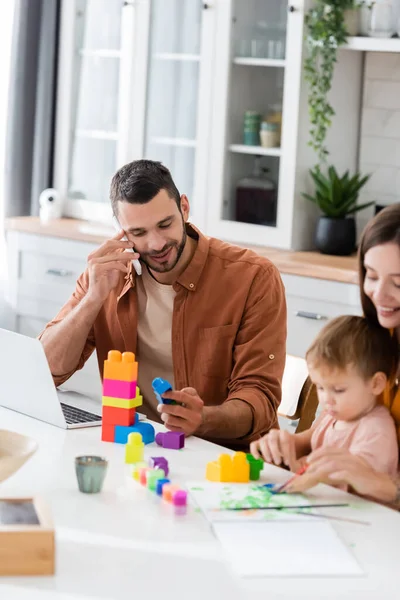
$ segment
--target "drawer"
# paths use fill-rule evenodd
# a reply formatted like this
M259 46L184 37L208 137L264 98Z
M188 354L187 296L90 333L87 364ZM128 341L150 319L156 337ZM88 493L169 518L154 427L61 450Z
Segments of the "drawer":
M304 357L307 350L318 333L329 320L340 315L350 314L361 315L362 313L361 305L352 305L318 301L313 299L287 295L287 307L288 311L287 324L288 328L287 347L287 352L296 356Z
M39 321L43 321L46 323L52 320L60 310L61 306L58 302L54 302L30 296L19 294L17 297L15 309L18 315L22 317L31 317Z
M28 316L19 316L18 321L17 330L20 334L31 337L37 337L45 327L47 321Z
M355 284L345 283L308 277L292 275L281 274L282 280L284 284L287 296L292 296L312 299L335 304L341 304L354 306L360 308L360 297L359 286Z
M86 267L86 260L81 261L59 256L21 252L18 284L18 293L23 295L45 300L50 298L61 306L66 302L75 289L76 281L79 277Z

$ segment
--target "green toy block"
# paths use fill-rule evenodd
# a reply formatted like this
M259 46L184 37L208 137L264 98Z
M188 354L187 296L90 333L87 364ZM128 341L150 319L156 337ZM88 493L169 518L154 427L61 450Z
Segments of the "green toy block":
M165 478L165 474L163 470L161 469L152 469L147 472L147 488L153 491L156 491L157 483L159 479L163 479Z
M260 473L262 470L264 465L264 461L261 459L255 459L251 454L247 454L246 456L248 463L249 461L250 469L250 480L252 481L256 481L260 479Z

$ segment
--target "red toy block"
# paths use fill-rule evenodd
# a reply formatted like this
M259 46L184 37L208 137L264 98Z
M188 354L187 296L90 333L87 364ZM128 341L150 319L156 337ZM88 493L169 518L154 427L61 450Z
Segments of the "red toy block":
M109 379L103 379L103 396L130 400L136 398L136 381L125 381Z
M147 472L152 469L148 468L150 467L144 467L139 469L139 483L142 485L146 486L147 480Z
M116 425L131 426L134 424L136 411L135 408L120 408L103 405L102 410L102 423L106 425Z
M115 425L106 424L102 424L102 431L101 440L107 442L114 442L115 430Z
M124 352L123 354L115 349L108 352L108 357L104 362L104 367L103 378L112 380L133 381L137 381L138 364L135 360L135 355L131 352Z

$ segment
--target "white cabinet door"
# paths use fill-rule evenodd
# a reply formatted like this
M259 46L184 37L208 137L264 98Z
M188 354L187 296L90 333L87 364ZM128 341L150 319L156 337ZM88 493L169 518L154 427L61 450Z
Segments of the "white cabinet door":
M212 94L212 72L216 48L215 21L218 2L206 3L199 0L150 0L149 23L144 27L148 33L148 52L146 69L147 93L145 110L139 119L145 135L137 135L132 140L135 145L134 156L161 161L169 168L180 193L188 196L191 203L191 220L200 227L204 229L206 212L206 191ZM143 147L138 149L135 140L143 137Z
M59 54L55 162L55 186L66 200L65 214L79 218L109 220L111 216L109 189L112 174L129 158L129 123L132 107L132 63L135 50L135 25L142 2L123 2L119 0L63 0L62 5L60 50Z
M218 21L218 51L215 56L213 118L210 160L208 222L207 233L243 244L255 244L289 248L292 240L293 207L295 200L296 159L298 135L304 23L304 2L296 0L291 7L285 0L230 0L222 3L226 12ZM265 128L274 134L275 142L269 137L262 147L260 132L262 122L266 123Z

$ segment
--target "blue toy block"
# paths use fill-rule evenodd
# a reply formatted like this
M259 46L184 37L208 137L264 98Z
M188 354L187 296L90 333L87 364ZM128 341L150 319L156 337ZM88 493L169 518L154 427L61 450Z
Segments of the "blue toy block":
M135 431L139 432L142 436L142 441L143 439L144 444L149 444L155 441L155 430L153 426L149 423L145 422L138 422L134 427Z
M128 440L128 437L130 433L137 432L137 430L135 426L121 426L117 425L115 427L114 442L116 443L123 444L127 444Z
M162 490L164 485L170 483L170 480L167 478L161 478L163 479L159 479L156 484L156 494L161 496L162 494Z
M129 434L135 432L140 433L144 444L149 444L153 442L155 438L155 431L153 426L149 423L138 422L135 425L130 427L124 426L115 426L115 432L114 443L127 444Z
M153 380L152 385L154 393L159 403L166 404L178 404L173 400L171 400L162 398L162 394L168 391L172 391L172 386L168 381L158 377Z

